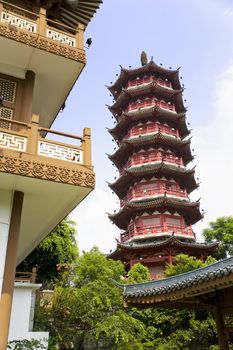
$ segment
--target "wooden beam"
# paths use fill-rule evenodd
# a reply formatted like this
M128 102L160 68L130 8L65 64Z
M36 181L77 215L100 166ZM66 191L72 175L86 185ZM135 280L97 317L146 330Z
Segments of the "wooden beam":
M16 260L18 244L20 229L21 217L23 202L24 193L15 190L14 194L13 203L10 222L8 238L3 279L1 299L0 300L0 350L6 350L7 346L10 321L12 304L14 285L16 265Z
M218 305L215 307L214 314L216 322L218 339L220 350L229 350L229 346L226 338L226 334L225 329L223 316L220 309Z

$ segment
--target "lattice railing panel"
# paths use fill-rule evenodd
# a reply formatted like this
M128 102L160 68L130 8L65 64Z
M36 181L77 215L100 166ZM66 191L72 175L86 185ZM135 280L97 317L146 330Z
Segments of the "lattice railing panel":
M77 163L82 163L82 151L77 149L64 146L44 141L39 141L38 146L38 155L40 155L58 159L72 162Z
M0 117L8 120L12 120L13 118L13 111L14 113L13 109L2 107L0 109ZM9 129L11 129L11 123L0 120L0 128Z
M18 135L11 134L3 132L0 132L0 147L18 151L25 152L26 150L27 139L26 137L22 137Z
M66 44L73 47L76 47L76 39L72 37L53 30L51 29L47 29L47 37L50 39L61 42L61 43Z
M11 102L9 103L14 103L15 101L16 91L17 83L13 81L5 79L0 78L0 96L2 96L4 101Z
M1 22L6 23L8 23L21 29L23 29L33 33L36 33L37 27L36 23L34 23L28 20L6 12L2 12L1 15Z

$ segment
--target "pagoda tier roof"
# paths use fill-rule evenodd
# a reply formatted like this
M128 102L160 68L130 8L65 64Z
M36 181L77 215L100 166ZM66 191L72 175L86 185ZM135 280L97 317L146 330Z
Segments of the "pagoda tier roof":
M127 230L127 227L130 220L137 215L142 215L144 212L153 213L153 211L159 209L163 211L171 209L176 211L182 216L183 216L187 225L191 225L196 223L198 221L203 217L199 209L199 201L195 202L190 202L173 198L168 197L165 195L158 198L148 198L140 200L133 202L129 202L124 205L118 212L113 214L109 214L109 217L115 225L117 225L120 229Z
M117 140L121 140L125 134L128 130L128 129L134 122L152 119L157 119L161 122L166 122L171 123L179 130L179 134L182 139L191 133L190 132L187 127L186 122L186 117L185 113L176 113L166 110L162 109L157 106L149 108L141 109L134 112L127 113L127 112L122 113L118 118L118 122L114 128L108 130L111 135Z
M160 307L199 309L216 310L216 306L220 302L220 308L229 314L232 310L232 297L233 275L233 257L231 257L207 266L188 272L159 280L135 284L119 285L124 291L124 298L127 305L142 307L143 305L149 307L155 306ZM229 295L226 294L226 289L229 288ZM218 292L223 292L220 299Z
M195 168L188 170L184 168L181 168L166 164L163 162L158 163L145 165L143 167L137 168L126 169L123 174L123 175L118 178L115 182L108 186L116 193L118 197L122 199L126 196L129 186L133 183L143 178L153 176L159 175L164 176L168 175L178 180L186 189L187 193L191 193L191 192L198 187L194 176Z
M194 157L192 156L190 148L190 139L186 140L182 140L177 138L166 135L160 132L155 133L146 135L140 135L140 136L124 140L122 142L120 146L113 155L107 155L111 161L119 168L123 166L132 153L140 149L145 149L151 146L155 148L162 147L173 150L176 154L178 156L182 157L183 161L185 165L192 161Z
M176 110L178 113L185 112L186 110L183 103L182 94L183 89L175 90L169 89L161 86L154 82L150 83L145 85L135 87L134 89L123 89L115 102L112 106L109 106L109 110L114 114L115 113L119 114L124 107L128 104L131 99L136 98L143 98L153 94L162 98L167 99L175 104Z
M121 88L125 86L128 80L141 75L146 74L152 73L156 74L161 77L168 78L172 83L173 88L178 90L182 88L181 87L179 79L179 69L175 70L173 70L167 69L158 65L152 60L149 63L143 66L133 69L127 69L120 66L121 68L120 74L115 83L110 86L108 86L109 91L114 95L116 90L117 91L121 90Z
M114 259L119 259L123 258L125 254L132 252L140 255L146 252L154 253L154 254L161 251L161 249L171 248L176 248L183 252L188 252L192 251L193 254L200 256L203 252L208 255L214 251L218 245L218 242L208 243L202 243L190 240L184 240L176 237L172 235L168 238L167 237L162 239L156 236L149 240L147 239L138 241L122 242L117 241L117 249L107 256Z

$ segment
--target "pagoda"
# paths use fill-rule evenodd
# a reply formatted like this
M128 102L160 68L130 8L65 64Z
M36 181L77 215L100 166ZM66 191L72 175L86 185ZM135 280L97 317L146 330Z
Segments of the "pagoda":
M141 56L142 67L134 69L126 69L121 67L121 71L115 83L108 87L114 99L113 104L109 109L115 119L115 126L109 132L116 142L117 146L116 152L108 157L119 170L119 176L114 183L108 185L120 199L120 210L108 216L122 231L117 242L117 248L108 257L121 260L129 271L135 263L140 262L150 269L151 277L155 279L162 275L166 263L171 263L177 254L183 253L204 259L215 249L216 244L197 243L192 225L199 221L203 215L199 210L200 201L192 202L188 195L199 186L194 178L195 168L188 169L187 165L194 159L190 148L189 130L186 121L186 109L184 105L182 96L183 90L179 77L179 70L166 69L152 61L148 62L144 51Z

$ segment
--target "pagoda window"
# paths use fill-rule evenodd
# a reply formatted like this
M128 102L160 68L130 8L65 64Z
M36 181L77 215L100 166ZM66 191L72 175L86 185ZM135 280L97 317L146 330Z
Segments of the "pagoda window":
M182 218L180 217L169 216L165 216L165 221L167 225L180 226L178 227L182 226L183 222Z
M142 221L143 227L149 227L160 226L161 224L161 217L159 214L158 216L150 217L146 217L142 218Z

